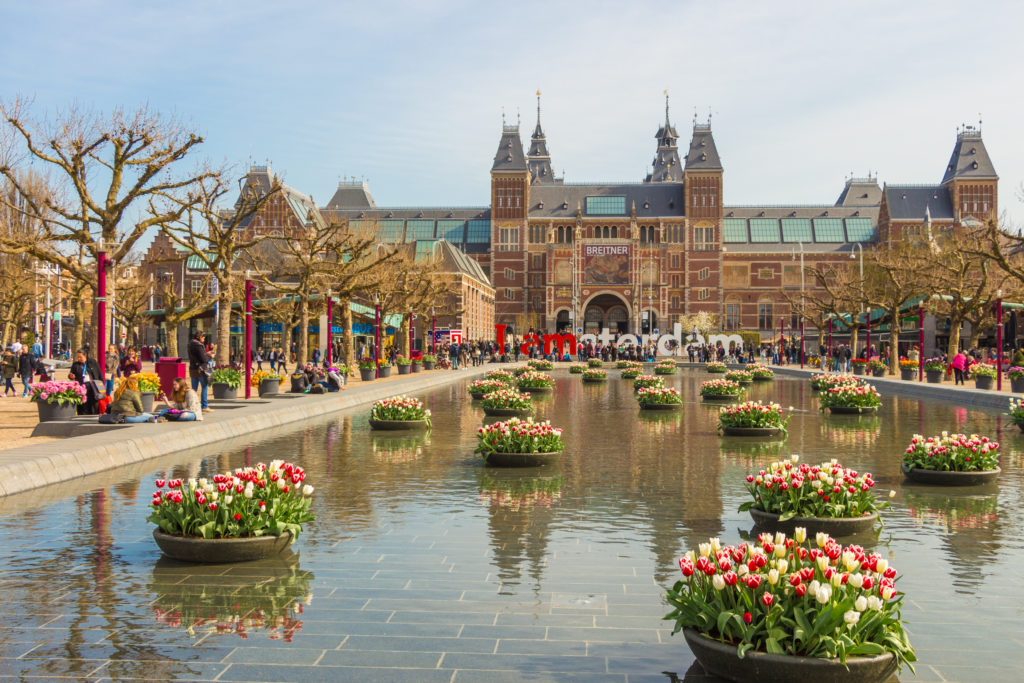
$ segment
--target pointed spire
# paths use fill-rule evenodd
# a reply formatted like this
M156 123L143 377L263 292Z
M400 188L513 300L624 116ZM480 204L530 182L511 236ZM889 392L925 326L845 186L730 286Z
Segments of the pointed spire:
M679 136L670 122L669 97L667 88L664 92L665 96L665 121L656 134L658 145L652 172L646 176L645 182L678 182L682 180L682 166L680 161L676 142Z
M546 139L541 125L540 116L541 109L540 102L541 92L538 88L536 92L537 100L537 122L531 140L531 144L527 158L531 173L531 182L536 183L556 183L552 170L549 153L546 146Z
M665 127L667 130L670 126L669 113L669 93L668 89L664 89L665 101Z

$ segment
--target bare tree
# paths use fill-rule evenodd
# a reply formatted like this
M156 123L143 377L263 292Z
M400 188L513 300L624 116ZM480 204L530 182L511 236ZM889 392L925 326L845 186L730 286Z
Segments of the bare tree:
M142 277L137 266L127 267L122 266L117 273L117 287L119 294L117 302L112 314L120 321L129 332L126 338L126 346L139 346L139 329L145 318L145 314L149 307L151 295L150 282Z
M921 267L922 257L920 243L901 241L878 246L873 249L866 260L865 285L865 296L870 306L883 309L888 316L890 351L889 365L890 375L897 372L899 359L898 346L901 323L901 310L911 299L922 295L928 286L926 274Z
M163 224L163 228L168 237L202 262L216 282L216 298L220 315L218 319L216 361L218 365L228 365L231 311L243 278L237 266L247 261L244 255L262 241L265 236L247 227L252 219L282 187L275 177L268 190L260 195L252 185L244 185L234 208L226 209L221 203L225 196L234 191L227 172L222 170L205 177L195 184L180 205L184 210L180 216ZM171 203L180 201L171 197Z
M203 282L198 291L182 292L181 284L176 282L171 277L163 277L159 282L157 291L162 300L163 308L163 317L166 329L166 344L165 355L175 357L179 355L177 336L178 329L181 324L195 317L207 309L211 303L209 292L209 280Z

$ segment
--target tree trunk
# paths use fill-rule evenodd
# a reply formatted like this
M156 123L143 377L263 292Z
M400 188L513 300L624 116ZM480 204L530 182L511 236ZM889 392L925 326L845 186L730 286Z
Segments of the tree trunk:
M858 339L859 327L853 327L850 332L850 346L851 354L852 358L858 358Z
M411 349L409 347L409 331L411 323L410 314L407 313L402 315L402 322L400 326L399 333L400 337L398 341L399 354L409 358Z
M947 349L947 357L950 363L959 350L960 336L960 324L951 324L950 333Z
M165 349L163 355L167 357L179 357L178 348L178 340L177 336L178 328L178 324L172 325L165 323L166 332L165 337Z
M73 308L74 322L71 338L71 348L72 352L82 348L83 342L85 323L85 305L81 292L74 300Z
M299 319L299 340L297 352L297 364L303 367L306 363L309 337L308 333L309 313L309 302L308 297L304 294L300 294Z
M889 369L889 374L897 374L899 367L898 363L899 359L899 344L900 325L899 312L898 309L894 311L890 310L890 329L889 336L890 346Z
M218 312L219 316L217 334L216 332L217 347L215 355L215 365L228 365L230 350L230 333L233 296L232 280L221 277L218 280L219 291L218 300Z
M349 300L346 299L337 301L337 307L341 309L342 327L343 327L341 343L342 361L347 367L352 368L354 364L353 331L353 318Z

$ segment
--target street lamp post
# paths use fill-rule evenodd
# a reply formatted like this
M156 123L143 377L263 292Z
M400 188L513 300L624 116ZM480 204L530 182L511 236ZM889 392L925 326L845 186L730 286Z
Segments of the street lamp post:
M98 240L97 265L97 341L96 358L100 371L101 379L106 377L105 357L106 353L106 273L107 265L106 246L102 237Z
M1001 391L1002 385L1003 359L1003 313L1002 290L998 290L997 294L996 307L997 327L996 331L997 372L997 390Z
M375 378L379 378L379 364L380 342L380 321L381 313L378 295L374 295L375 311L375 316L374 333L375 343L374 348Z
M247 270L245 275L244 292L244 353L245 381L245 399L251 398L251 365L252 295L253 284L250 275L250 271Z
M435 342L436 334L435 336L436 325L435 308L431 306L431 330L430 345L431 355L435 355ZM501 353L505 352L502 348Z
M862 297L860 304L860 312L863 313L864 307L864 267L863 248L861 244L854 242L853 247L859 252L859 271ZM867 335L865 349L865 360L870 360L870 309L867 318ZM849 258L854 259L855 257L852 251ZM852 353L856 356L856 349L852 349Z
M409 313L409 358L411 359L413 350L414 342L414 322L416 317L411 310Z
M332 338L333 303L333 302L330 288L328 290L326 304L326 333L325 337L326 345L326 356L329 366L333 365Z
M920 306L918 313L919 350L918 360L919 364L918 382L923 381L923 367L924 361L923 357L924 341L924 333L923 322L925 310L923 306Z
M780 341L779 364L782 365L784 364L785 352L785 339L784 334L785 322L784 317L780 317Z

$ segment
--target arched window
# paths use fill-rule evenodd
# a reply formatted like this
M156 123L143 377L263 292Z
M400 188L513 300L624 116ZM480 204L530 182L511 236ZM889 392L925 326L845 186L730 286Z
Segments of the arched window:
M617 226L612 226L611 231L611 237L613 238L617 238Z
M564 240L564 229L561 225L557 229L557 239L558 243L562 243Z

